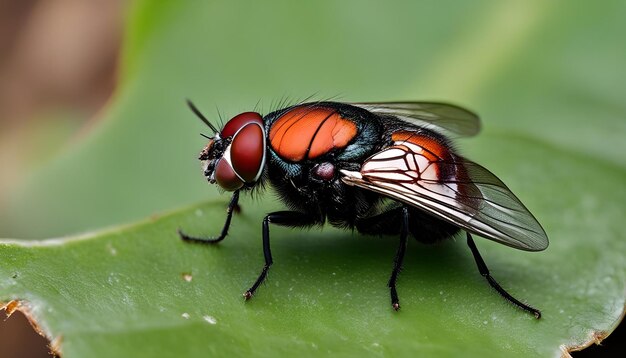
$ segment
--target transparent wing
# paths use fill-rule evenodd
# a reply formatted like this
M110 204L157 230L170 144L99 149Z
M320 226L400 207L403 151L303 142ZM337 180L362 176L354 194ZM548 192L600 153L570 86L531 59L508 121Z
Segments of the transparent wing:
M480 130L480 121L478 116L474 113L461 107L449 104L433 102L383 102L379 103L353 103L351 104L377 114L394 116L413 125L423 126L441 133L450 135L467 137L476 135Z
M445 156L440 156L417 145L406 142L389 147L366 160L360 171L341 171L344 176L342 180L347 184L374 191L418 208L471 232L495 241L521 250L534 251L544 250L548 245L548 239L542 227L528 210L503 182L482 166L456 155L449 153Z

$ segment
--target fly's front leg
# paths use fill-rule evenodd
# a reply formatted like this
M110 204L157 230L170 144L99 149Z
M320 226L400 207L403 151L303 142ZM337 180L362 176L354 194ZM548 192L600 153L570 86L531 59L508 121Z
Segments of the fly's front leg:
M254 294L260 285L263 283L267 276L269 269L273 262L270 245L269 223L274 224L292 227L307 227L321 222L320 219L313 215L294 211L280 211L278 212L270 213L263 219L262 230L263 250L265 263L260 274L254 283L243 295L246 300L250 299Z
M230 226L233 212L238 205L239 195L239 189L233 193L227 209L227 214L225 223L219 236L215 237L193 237L189 236L184 233L179 229L178 231L179 235L183 241L188 242L206 244L214 244L218 243L224 239L228 235L228 230Z

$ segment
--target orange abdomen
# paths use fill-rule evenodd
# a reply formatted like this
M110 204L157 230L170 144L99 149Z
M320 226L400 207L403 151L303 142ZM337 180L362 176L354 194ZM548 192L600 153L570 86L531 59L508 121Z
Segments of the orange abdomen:
M283 159L295 162L319 157L335 149L345 148L348 144L357 134L357 126L353 121L342 118L334 108L301 106L290 110L277 119L271 126L269 133L269 139L272 149Z

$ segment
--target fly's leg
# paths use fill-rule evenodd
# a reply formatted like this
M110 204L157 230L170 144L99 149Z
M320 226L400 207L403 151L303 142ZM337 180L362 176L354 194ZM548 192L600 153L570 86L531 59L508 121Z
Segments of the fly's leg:
M278 212L270 213L264 218L262 226L262 232L263 250L265 263L260 274L254 283L243 295L246 300L250 299L255 293L258 288L266 279L269 269L273 262L270 245L269 223L274 224L292 227L307 227L321 222L316 216L299 212L291 211L280 211Z
M541 312L538 310L528 305L523 303L515 298L500 286L494 278L490 274L489 270L486 265L479 252L470 234L471 233L467 233L467 243L473 255L477 265L480 273L497 292L508 301L522 309L534 315L537 319L541 318Z
M179 229L178 232L181 239L186 242L205 244L215 244L220 242L227 236L229 227L230 227L233 211L238 207L239 193L239 189L233 193L227 209L227 214L225 223L219 236L215 237L193 237L189 236L184 233Z
M399 300L396 288L396 282L399 274L401 270L406 250L408 235L408 221L409 215L407 207L403 207L401 212L402 218L401 224L400 239L399 245L395 256L394 261L392 272L388 283L388 287L390 288L391 303L394 310L398 311L400 307Z
M409 219L409 212L408 208L403 206L394 208L383 212L377 215L356 221L356 226L359 232L369 234L398 234L398 224L399 228L400 239L394 260L392 272L388 284L390 290L391 304L394 310L399 310L400 306L396 286L398 276L402 268L402 264L404 259L408 239Z

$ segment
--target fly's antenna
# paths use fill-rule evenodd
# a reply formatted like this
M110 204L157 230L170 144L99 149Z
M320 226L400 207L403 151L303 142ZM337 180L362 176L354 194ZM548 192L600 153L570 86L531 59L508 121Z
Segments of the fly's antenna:
M188 98L186 101L189 108L193 111L195 115L201 119L208 127L216 133L218 133L218 131L208 120L196 107Z
M212 140L214 139L214 137L210 137L202 133L200 133L201 136L207 139Z

